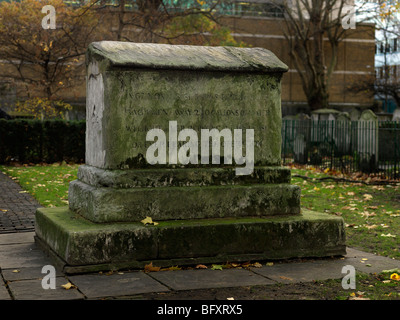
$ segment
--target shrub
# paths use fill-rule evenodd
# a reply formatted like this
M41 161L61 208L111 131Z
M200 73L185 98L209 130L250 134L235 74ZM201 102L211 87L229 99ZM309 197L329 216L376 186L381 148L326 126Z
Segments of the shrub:
M85 155L85 133L86 125L85 121L43 120L27 120L23 119L9 120L0 119L0 163L4 164L15 161L23 163L36 163L45 162L50 163L59 161L78 162L83 162Z

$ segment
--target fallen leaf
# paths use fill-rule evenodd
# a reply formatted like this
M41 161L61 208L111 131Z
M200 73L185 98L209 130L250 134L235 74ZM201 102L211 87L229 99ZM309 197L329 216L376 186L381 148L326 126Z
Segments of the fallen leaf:
M399 274L395 273L394 273L390 275L390 279L393 280L399 281L400 279L400 278Z
M145 225L150 224L154 225L158 225L158 222L153 222L152 218L147 216L145 219L141 220L141 224L142 223Z
M251 266L258 268L261 268L262 266L260 263L256 262Z
M227 300L236 300L232 297L228 297Z
M200 264L196 266L196 269L207 269L207 266L203 265L204 264Z
M397 236L395 235L393 235L389 233L387 234L381 234L382 237L393 237L393 238Z
M222 270L222 268L223 270L222 265L217 265L213 264L211 269L214 270Z
M363 196L365 200L369 200L373 198L374 197L370 194L363 194Z
M15 273L19 273L21 271L17 269L16 269L11 272Z
M177 266L173 266L169 267L162 270L169 271L173 271L182 270L182 268Z
M354 192L347 192L347 195L352 196L356 195L355 194Z
M155 272L160 271L161 268L160 267L156 267L152 265L152 262L149 263L151 264L145 265L144 270L146 272Z
M66 284L60 286L67 290L71 289L72 288L76 288L76 286L72 284L69 282Z
M272 262L268 262L267 261L266 266L272 266L275 264Z

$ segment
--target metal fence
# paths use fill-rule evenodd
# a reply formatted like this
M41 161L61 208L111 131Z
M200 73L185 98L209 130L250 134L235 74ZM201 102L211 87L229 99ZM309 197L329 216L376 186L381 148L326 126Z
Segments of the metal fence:
M386 121L364 121L312 120L283 120L282 127L282 159L284 165L292 163L313 165L320 168L340 171L344 173L361 172L378 175L388 179L400 179L400 122Z

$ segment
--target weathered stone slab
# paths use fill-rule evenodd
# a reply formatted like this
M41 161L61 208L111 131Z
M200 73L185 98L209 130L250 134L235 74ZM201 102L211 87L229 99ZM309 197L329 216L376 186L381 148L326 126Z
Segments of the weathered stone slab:
M162 221L156 226L144 225L140 223L122 223L98 224L82 218L65 208L42 208L37 210L37 239L50 251L55 252L65 265L64 272L68 273L130 268L140 268L152 261L158 266L183 265L201 263L213 263L231 261L245 261L257 259L279 259L298 257L341 255L345 254L345 234L343 220L338 217L304 210L303 215L280 217L258 218L238 218L202 219L167 221Z
M91 44L88 49L87 116L86 164L101 168L116 169L137 168L149 166L146 160L146 150L153 143L146 141L146 133L153 128L158 128L172 135L177 133L169 132L170 121L177 121L178 131L184 128L192 128L200 133L200 129L254 129L254 165L280 165L280 130L281 122L280 99L280 82L282 74L288 68L266 49L230 48L219 47L177 46L105 42ZM173 161L168 151L166 163L174 165Z
M15 300L79 300L84 299L84 296L76 289L65 290L61 285L66 284L67 280L63 277L56 277L56 289L42 289L42 279L14 281L8 283L11 292Z
M163 187L181 187L204 186L246 185L253 184L289 184L291 180L291 173L290 169L283 167L256 167L252 173L248 175L236 175L234 168L178 168L174 169L170 168L155 168L128 170L107 170L85 165L81 165L78 169L78 180L94 187L121 188L121 189L134 188Z
M174 290L190 290L214 288L222 288L242 286L249 286L275 284L275 282L264 277L255 274L250 271L242 269L235 269L225 270L221 272L208 269L206 270L184 270L179 272L167 271L159 272L152 274L152 277L165 284Z
M96 188L78 181L72 181L69 188L69 205L70 209L79 213L86 218L95 222L113 222L140 221L147 216L151 216L155 220L218 218L227 217L290 215L300 214L300 190L296 185L279 184L232 186L218 187L214 186L202 187L170 187L148 188L115 189L111 188Z
M144 273L139 271L136 271L127 273L107 275L102 274L77 275L69 277L69 280L78 287L81 292L89 299L94 299L108 297L113 297L133 295L152 292L166 292L170 290L167 287L161 284Z

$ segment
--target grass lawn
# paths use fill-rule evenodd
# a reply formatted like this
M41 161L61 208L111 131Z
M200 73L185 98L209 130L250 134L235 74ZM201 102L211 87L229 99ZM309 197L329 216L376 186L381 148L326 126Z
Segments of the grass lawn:
M303 177L292 177L292 183L300 186L302 190L301 201L302 207L343 217L346 225L347 245L365 251L400 260L400 182L396 185L367 185L362 183L338 182L327 180L317 180L324 177L339 177L310 167L306 168L292 168L292 175L299 175ZM32 194L44 207L65 206L68 202L68 186L69 182L76 179L78 165L58 164L47 165L23 166L0 166L0 170L18 182L22 188ZM400 281L389 280L389 275L358 275L357 284L364 290L369 292L364 295L372 299L400 299ZM353 291L342 291L338 293L333 293L336 299L343 299L356 295ZM323 282L327 292L340 286L340 281L331 281Z
M56 164L45 165L23 166L0 166L0 170L19 183L23 189L27 191L36 198L41 205L45 207L54 207L67 205L68 201L68 190L69 182L77 178L77 173L78 165L61 164L55 163Z
M307 169L292 169L292 175L298 175L308 177L310 179L305 179L297 177L292 177L292 183L300 186L302 191L301 200L302 207L317 211L340 216L343 218L346 224L347 245L373 253L398 259L400 259L400 184L395 185L368 185L361 183L336 182L328 180L317 180L324 177L338 177L335 175L330 175L312 168Z

